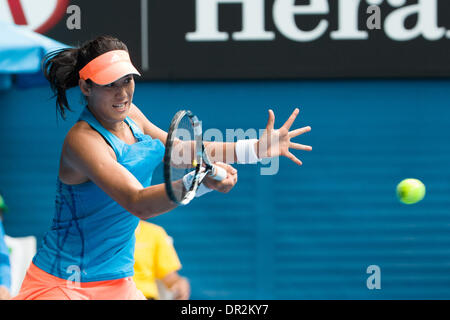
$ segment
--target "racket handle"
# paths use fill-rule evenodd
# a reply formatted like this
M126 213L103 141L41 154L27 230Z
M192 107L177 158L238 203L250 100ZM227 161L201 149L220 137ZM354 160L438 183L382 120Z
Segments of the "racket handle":
M227 172L224 168L217 166L213 165L212 168L213 166L210 176L214 179L220 181L224 180L227 176Z

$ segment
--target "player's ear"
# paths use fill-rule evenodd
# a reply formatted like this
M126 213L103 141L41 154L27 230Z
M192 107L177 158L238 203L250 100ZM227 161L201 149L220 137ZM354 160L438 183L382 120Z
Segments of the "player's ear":
M92 85L86 81L82 79L79 79L79 86L81 91L84 96L90 96L91 94L92 89Z

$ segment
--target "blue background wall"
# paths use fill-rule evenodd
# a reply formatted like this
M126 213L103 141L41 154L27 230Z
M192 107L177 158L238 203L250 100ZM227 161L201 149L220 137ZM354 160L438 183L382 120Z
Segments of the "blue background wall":
M279 173L273 176L260 176L261 165L238 165L239 183L228 195L210 194L182 208L151 220L163 226L173 238L183 266L182 273L190 278L194 299L450 299L450 107L450 81L372 81L201 82L161 83L137 83L134 101L155 124L166 130L174 113L181 108L190 108L203 120L204 128L264 128L267 120L267 108L275 110L277 128L283 123L295 107L302 109L294 127L312 125L312 131L295 141L314 146L311 153L294 152L305 164L300 168L286 159L281 159ZM41 240L52 220L56 177L60 152L65 134L76 119L81 110L79 90L71 91L71 100L75 111L66 122L56 120L55 106L48 87L0 92L1 117L0 122L0 188L11 210L5 217L5 231L12 236L35 235ZM396 199L395 186L400 180L410 177L420 178L427 185L427 195L424 201L412 206L401 205ZM381 269L381 290L367 290L368 265L378 265ZM161 167L155 175L155 184L163 181Z

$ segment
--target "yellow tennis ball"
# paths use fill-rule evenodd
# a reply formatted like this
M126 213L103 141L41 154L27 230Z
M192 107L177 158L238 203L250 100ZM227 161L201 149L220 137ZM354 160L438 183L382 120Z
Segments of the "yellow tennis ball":
M402 180L398 185L396 190L398 198L402 203L407 204L412 204L416 203L420 201L424 198L426 191L425 185L421 181L417 179L410 178Z

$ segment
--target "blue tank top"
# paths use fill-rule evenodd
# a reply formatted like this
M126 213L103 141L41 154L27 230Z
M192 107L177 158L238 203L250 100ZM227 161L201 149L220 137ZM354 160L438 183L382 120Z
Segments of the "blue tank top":
M59 278L84 282L111 280L132 276L134 263L134 249L135 237L134 233L139 221L137 217L128 212L91 181L76 185L68 185L61 182L58 176L56 188L55 214L50 231L46 233L41 246L32 262L41 269ZM86 107L79 119L85 121L94 129L101 134L114 151L118 162L133 174L141 183L145 187L150 186L153 171L162 161L164 154L164 146L161 141L144 134L131 118L127 117L125 121L130 127L137 142L131 145L125 143L103 127Z

